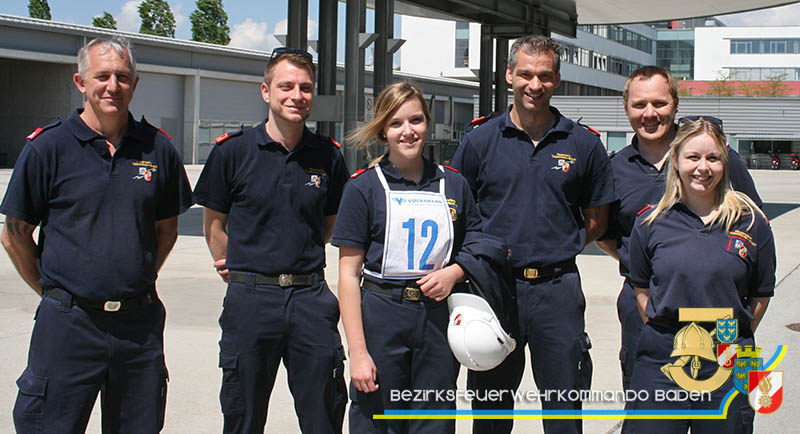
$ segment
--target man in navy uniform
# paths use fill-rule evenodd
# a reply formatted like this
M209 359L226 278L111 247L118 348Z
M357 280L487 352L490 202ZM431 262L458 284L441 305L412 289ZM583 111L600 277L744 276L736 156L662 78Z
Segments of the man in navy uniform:
M637 308L634 291L629 282L628 259L630 233L638 214L648 205L656 204L664 194L666 175L665 165L670 145L676 134L678 127L675 123L679 99L676 81L667 69L656 66L643 66L634 71L626 81L623 94L624 109L635 134L631 144L612 156L611 161L615 182L615 190L618 200L610 209L608 230L597 243L602 250L619 261L619 272L625 279L617 301L618 316L621 324L621 348L619 356L622 372L624 389L628 388L636 356L636 343L644 324ZM762 203L745 165L735 151L729 149L729 174L734 189L745 193L761 208Z
M324 281L325 245L331 238L339 203L348 174L338 144L331 139L318 136L305 128L305 120L311 113L315 71L309 52L284 47L274 50L266 68L260 94L268 105L268 118L255 128L224 135L219 138L206 163L193 195L204 208L204 233L218 273L228 284L220 325L222 329L219 364L223 372L220 396L225 433L262 433L265 425L269 399L281 358L287 370L288 380L301 430L305 433L341 433L346 397L343 375L343 352L337 326L339 318L338 301Z
M102 394L102 432L156 433L163 427L167 376L163 350L164 308L154 288L157 274L177 239L177 216L191 206L191 192L180 157L167 135L143 121L135 122L128 109L139 78L127 40L93 40L80 49L74 83L84 97L84 105L63 122L59 121L31 133L18 159L0 211L7 216L1 240L23 280L42 296L35 318L27 367L17 382L19 392L13 412L17 432L84 433L99 390ZM31 235L38 224L40 228L38 243Z
M570 391L590 388L591 377L590 341L584 330L585 301L575 260L576 255L605 231L608 206L614 199L612 174L605 148L597 135L563 116L550 105L550 99L560 82L559 65L560 47L548 37L528 36L516 40L510 51L506 80L513 87L514 103L504 114L485 123L465 136L453 159L453 166L465 176L477 200L483 221L483 231L504 238L511 251L511 263L514 270L520 330L517 349L499 366L490 372L469 372L468 387L477 390L518 388L524 369L524 343L528 342L535 382L539 391ZM474 432L494 434L511 431L513 420L474 420ZM581 420L547 420L542 421L546 433L574 433L582 430ZM582 408L580 400L560 399L554 394L541 398L544 410L574 410ZM473 409L513 409L513 400L507 394L502 402L473 402Z

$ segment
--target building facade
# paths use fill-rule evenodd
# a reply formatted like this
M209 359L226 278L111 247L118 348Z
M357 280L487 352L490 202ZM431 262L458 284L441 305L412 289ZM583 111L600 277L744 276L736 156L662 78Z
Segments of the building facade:
M578 26L576 39L554 34L553 38L562 44L561 65L562 84L556 92L565 95L620 95L625 81L630 72L642 65L655 64L656 58L655 42L657 31L649 26L636 24L632 25L606 25ZM400 52L400 71L423 75L438 76L477 81L480 61L480 44L481 28L479 24L408 16L401 16L400 37L406 40Z

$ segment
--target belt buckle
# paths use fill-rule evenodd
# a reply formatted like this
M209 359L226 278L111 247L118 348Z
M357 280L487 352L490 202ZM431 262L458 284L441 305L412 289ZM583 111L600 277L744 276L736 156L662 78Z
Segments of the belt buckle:
M536 268L524 268L523 273L524 277L528 279L537 279L539 276L539 270Z
M406 300L413 301L419 301L420 299L420 290L419 288L409 287L405 287L403 293L405 299L406 297Z
M103 310L107 312L116 312L120 310L121 308L122 302L120 301L106 301L103 306Z
M293 275L291 274L280 274L278 278L278 282L279 286L284 287L292 286L293 284Z

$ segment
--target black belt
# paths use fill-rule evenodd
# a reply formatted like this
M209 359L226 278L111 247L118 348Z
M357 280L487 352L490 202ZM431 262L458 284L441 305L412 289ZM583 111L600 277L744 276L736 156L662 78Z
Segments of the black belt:
M44 287L42 293L47 296L56 300L63 300L66 295L70 295L72 305L76 305L86 310L86 309L109 312L126 311L142 308L151 305L157 297L155 293L155 286L151 286L133 297L119 300L95 301L76 296L60 288L48 287Z
M409 301L420 301L423 299L424 295L419 287L414 285L402 288L402 299ZM396 291L390 288L386 288L377 283L364 279L362 283L363 288L389 295L393 295Z
M254 283L257 285L277 285L282 287L297 286L308 286L313 284L317 281L324 280L324 273L321 271L308 274L280 274L272 276L257 273L229 271L229 281L236 283L249 283L250 275L254 276Z
M565 273L578 271L574 258L569 260L564 261L546 266L534 268L535 267L515 268L513 270L513 275L517 278L529 280L546 280L551 279Z
M423 301L426 297L418 286L413 284L402 288L402 299L409 301ZM389 295L393 295L395 293L395 289L385 287L378 283L365 279L363 279L361 286L366 289ZM468 288L467 283L457 283L451 292L466 292ZM392 286L396 288L403 285L401 284Z

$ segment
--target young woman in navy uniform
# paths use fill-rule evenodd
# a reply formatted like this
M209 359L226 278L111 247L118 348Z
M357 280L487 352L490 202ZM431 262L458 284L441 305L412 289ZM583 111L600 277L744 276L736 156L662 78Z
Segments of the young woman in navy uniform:
M340 277L338 287L341 312L349 346L351 387L350 431L361 433L452 433L455 429L454 420L373 420L373 414L382 414L387 409L455 409L455 400L431 395L424 402L413 395L410 400L397 400L397 393L403 391L455 391L459 365L452 354L447 342L448 309L446 300L456 283L465 279L465 272L456 262L465 233L480 230L480 220L466 181L453 169L435 165L423 157L424 142L431 118L421 92L409 83L395 83L379 94L373 120L350 136L350 141L362 147L375 140L388 144L388 152L370 167L356 172L345 188L332 242L340 248Z
M648 391L650 399L633 403L632 409L691 410L716 410L734 386L734 375L730 375L722 386L712 391L710 400L656 401L655 390L683 390L662 372L667 364L674 364L680 356L692 355L695 363L687 363L683 370L697 380L707 380L720 369L712 343L721 344L713 334L716 322L679 322L680 308L730 308L738 326L738 337L733 345L754 346L753 333L765 312L775 286L775 252L773 236L765 215L748 196L731 189L725 137L719 121L710 117L685 117L670 150L670 163L665 194L656 206L642 210L634 226L630 241L630 276L645 325L638 342L637 356L630 387L633 391ZM754 413L747 401L747 394L738 393L727 410L727 419L655 420L627 419L623 427L623 433L685 433L691 428L691 433L751 433ZM696 356L701 348L710 353L702 363Z

